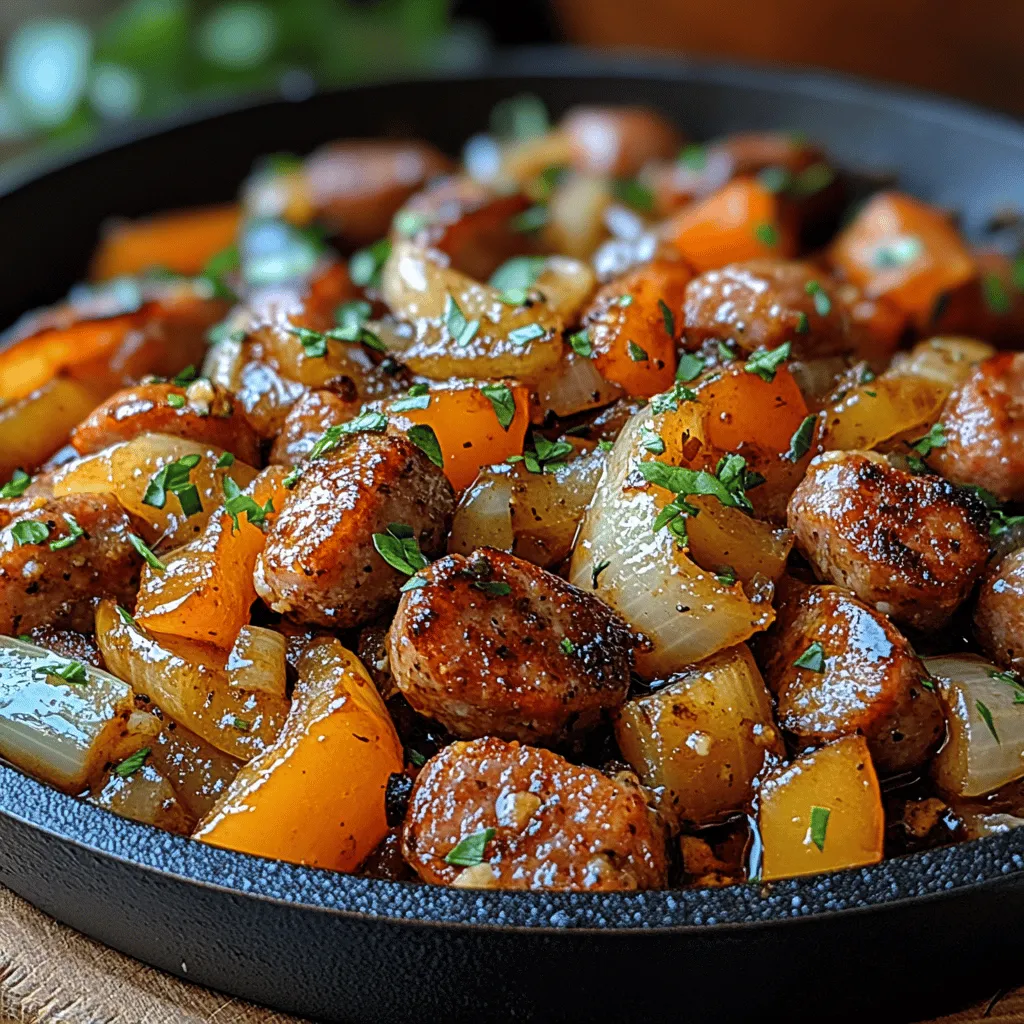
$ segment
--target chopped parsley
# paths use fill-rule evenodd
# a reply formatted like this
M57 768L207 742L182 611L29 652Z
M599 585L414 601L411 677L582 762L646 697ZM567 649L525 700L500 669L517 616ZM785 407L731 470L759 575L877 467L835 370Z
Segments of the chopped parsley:
M197 378L197 374L195 366L190 364L173 377L171 378L171 382L175 387L185 388L189 384L194 382Z
M523 454L510 456L506 461L510 463L523 462L528 471L534 473L543 473L548 469L565 463L567 457L575 451L572 445L564 441L558 441L552 442L541 434L533 433L532 438L533 449L525 448Z
M828 316L832 309L831 299L818 280L810 280L805 285L805 289L806 294L812 297L816 312L821 316Z
M118 764L114 769L114 773L121 778L127 778L136 771L142 768L151 751L150 747L144 747L139 750Z
M733 362L736 358L736 352L725 342L719 341L717 345L717 353L720 360L724 363Z
M133 547L152 569L161 572L166 571L166 566L153 552L149 547L141 538L134 534L129 534L128 539Z
M39 666L34 669L36 673L59 677L69 683L76 685L84 685L88 683L87 669L81 661L73 660L64 662L48 663Z
M420 576L412 576L399 588L401 593L424 588L428 585L428 581Z
M403 237L410 238L416 235L426 228L431 224L431 219L423 212L403 208L396 212L392 220L392 224L396 232Z
M824 850L826 836L830 815L830 809L815 804L810 810L810 826L809 833L811 841L820 851Z
M680 403L691 401L698 401L698 396L692 389L685 387L682 382L677 381L671 390L652 397L650 404L653 413L660 414L678 410Z
M225 279L228 275L240 271L241 267L241 256L237 245L231 245L215 254L208 259L202 270L200 277L210 285L213 293L213 297L233 302L238 300L234 291L227 283Z
M12 536L19 546L44 543L49 536L49 528L45 523L29 520L22 520L13 524L10 528Z
M805 669L819 674L825 671L825 651L822 644L818 641L813 641L806 649L794 662L794 667Z
M612 192L615 198L626 205L642 212L651 212L654 208L655 198L651 189L636 179L618 179L612 182Z
M583 329L569 335L569 342L571 347L578 355L589 358L593 356L593 348L588 329Z
M981 279L982 292L985 304L989 311L997 315L1006 315L1011 311L1012 303L1009 295L1001 279L996 274L984 274Z
M15 469L9 481L0 488L0 498L14 498L22 496L32 481L32 477L21 469Z
M537 204L513 216L509 222L512 229L519 233L528 234L539 230L548 222L548 208L542 204Z
M654 431L648 428L644 428L641 432L640 439L640 446L646 451L656 455L662 454L666 451L666 446L662 437Z
M235 456L230 452L224 451L218 459L215 465L215 469L222 469L229 468L235 463Z
M994 680L1005 684L1011 687L1014 692L1014 699L1013 703L1017 705L1024 704L1024 686L1017 677L1009 672L1001 671L990 671L989 676Z
M251 727L251 723L248 721L239 717L234 717L232 721L233 728L243 732L248 731Z
M732 566L725 565L716 568L716 578L718 582L724 586L731 587L737 582L737 574Z
M185 396L177 393L172 392L167 395L167 403L171 408L178 409L184 408L186 404Z
M428 408L431 399L429 386L423 383L417 383L412 385L403 397L392 402L390 406L391 411L400 412L415 410L422 410Z
M610 560L605 559L593 565L591 574L592 582L592 588L596 590L598 587L599 576L610 566Z
M620 307L624 308L630 306L633 302L633 296L630 294L623 294L616 300L616 304Z
M783 457L792 462L798 462L806 455L810 448L814 436L817 419L816 415L810 413L801 423L790 439L789 449Z
M177 498L183 514L187 517L200 513L203 509L198 489L190 480L190 473L201 461L200 454L190 454L164 466L151 478L142 499L143 503L159 509L164 509L168 492Z
M522 305L527 301L529 290L533 288L538 278L544 270L548 259L542 256L518 256L510 259L497 268L490 278L489 283L501 293L501 300L510 305Z
M576 649L575 645L569 638L565 637L560 642L559 646L563 653L570 655L575 653Z
M705 146L701 144L693 143L683 147L677 158L677 162L694 172L699 172L705 169L707 158L707 150Z
M923 458L927 457L934 449L946 447L947 441L942 423L935 423L930 429L927 434L911 443L911 448Z
M508 340L516 345L521 345L540 338L544 337L546 333L545 329L538 323L531 323L511 330L508 334Z
M309 454L309 460L313 460L336 448L346 436L360 432L373 432L380 433L386 430L388 419L381 412L363 412L346 423L329 427L314 445Z
M426 424L413 424L406 433L410 441L423 451L430 461L439 468L444 468L444 457L436 434L432 427Z
M659 298L658 303L659 308L662 314L665 329L670 338L674 338L675 334L675 320L673 312L663 300Z
M371 538L377 552L388 564L409 577L428 565L427 559L423 556L412 528L405 523L390 523L386 533L374 533Z
M872 258L873 265L878 269L890 269L903 267L912 263L922 254L924 247L920 239L915 236L900 236L883 243L875 249Z
M359 250L352 255L349 261L349 274L353 283L361 287L376 286L380 284L380 272L390 256L392 247L389 239L383 238L364 249Z
M122 622L123 623L130 628L139 629L138 624L131 614L123 607L119 605L115 606L118 615Z
M68 525L69 531L68 535L62 538L50 542L49 547L51 551L56 551L65 549L70 547L86 534L73 515L64 512L63 517Z
M250 496L244 493L235 481L230 477L223 478L223 487L225 498L224 510L226 514L232 519L232 534L240 529L239 515L245 514L249 523L254 526L261 529L265 526L267 515L273 512L274 508L272 499L268 499L265 505L261 506Z
M997 744L1001 744L1001 741L996 730L992 714L989 708L979 699L975 699L975 705L977 710Z
M483 863L486 846L495 836L497 830L489 827L462 839L444 858L445 862L451 865L463 867L472 867Z
M635 362L642 362L649 361L649 354L640 346L630 339L627 345L627 351L630 359Z
M765 246L773 248L777 246L779 242L779 235L776 226L768 222L764 222L756 225L754 229L754 237Z
M703 371L705 367L705 360L699 356L691 353L683 353L679 358L675 377L676 381L687 383L696 379Z
M808 334L810 329L809 322L809 318L806 312L800 311L798 314L796 325L794 329L797 334Z
M656 461L639 462L637 469L647 482L664 488L675 494L677 502L684 498L692 496L713 496L724 506L737 508L748 512L753 509L745 491L763 480L746 470L746 461L741 455L729 454L721 459L714 474L707 471L667 465ZM695 514L697 510L683 502L679 508L688 514Z
M477 580L470 585L474 588L489 596L493 597L508 596L511 592L511 586L505 581Z
M480 324L479 320L468 321L453 295L447 294L444 315L444 321L451 338L457 346L462 347L468 345L478 331Z
M791 357L792 343L788 341L772 350L761 348L750 354L744 366L745 372L756 374L767 382L772 382L782 364Z
M516 411L516 406L514 396L507 384L497 382L479 386L481 393L490 401L502 429L507 432L514 418Z
M427 758L420 752L410 748L406 752L407 759L414 767L421 768L426 762Z
M759 183L768 191L777 194L787 190L791 184L792 176L787 168L780 166L769 166L761 169L756 176Z
M934 679L930 675L927 675L920 677L919 682L923 689L934 693L936 690Z

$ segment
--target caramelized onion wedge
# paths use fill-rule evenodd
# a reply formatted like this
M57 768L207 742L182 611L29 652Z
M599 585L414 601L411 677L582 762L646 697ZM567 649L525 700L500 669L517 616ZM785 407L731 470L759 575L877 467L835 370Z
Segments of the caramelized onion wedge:
M194 837L210 844L270 858L345 871L354 871L387 832L384 797L389 776L403 770L402 746L384 704L361 662L334 638L313 641L300 659L292 709L277 742L243 768L224 796L198 830Z
M218 749L240 760L246 760L267 748L276 738L287 715L288 703L284 698L266 691L250 691L231 686L226 673L226 653L212 646L180 638L148 633L121 613L111 601L105 600L98 606L96 616L96 637L106 663L117 674L130 681L138 692L146 695L170 717L182 723Z
M964 654L924 659L924 663L938 689L946 710L947 740L932 762L932 775L938 786L951 795L973 797L988 793L1024 775L1024 688L1014 681L1014 677L978 656Z
M257 626L242 625L225 665L229 684L242 690L261 691L285 698L287 641L283 635L277 631Z
M415 325L412 339L400 354L403 362L414 372L436 380L458 377L496 378L511 375L522 381L539 381L557 365L562 352L561 332L566 322L553 307L542 301L517 306L503 302L501 292L440 264L438 255L407 242L396 243L382 274L383 297L395 314ZM575 294L575 290L567 285L566 294Z
M145 736L133 727L133 688L108 672L57 657L42 648L0 635L0 755L24 771L73 795L99 781L107 762L119 761L144 745ZM43 670L43 665L59 669L79 665L82 682L74 683Z
M741 642L769 626L775 617L771 604L772 582L759 579L748 588L742 582L724 583L715 572L702 569L678 543L669 529L653 530L657 515L673 496L655 485L637 486L636 464L643 456L642 437L652 430L666 441L665 461L680 462L683 436L703 440L705 408L693 401L679 404L678 410L654 414L650 406L633 416L616 441L577 539L569 574L572 584L598 595L649 641L649 647L636 653L637 672L648 678L663 677ZM711 505L702 515L715 513ZM751 530L760 525L750 519Z

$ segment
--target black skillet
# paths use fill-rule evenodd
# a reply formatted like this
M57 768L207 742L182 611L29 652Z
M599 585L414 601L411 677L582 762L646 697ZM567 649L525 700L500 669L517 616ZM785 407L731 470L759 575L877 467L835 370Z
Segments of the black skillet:
M0 766L0 881L64 922L140 959L195 982L291 1012L332 1020L492 1021L524 1018L569 1020L751 1019L766 1012L821 1022L842 1018L921 1019L1024 979L1024 831L886 862L876 867L781 883L711 890L608 895L481 893L366 880L233 854L111 816ZM790 129L820 140L846 167L894 170L909 191L960 210L968 233L977 235L993 210L1013 202L1024 209L1024 126L956 104L827 77L548 51L503 56L487 74L353 89L293 102L278 100L160 129L49 169L0 181L0 237L6 254L0 286L0 324L62 295L83 272L101 219L229 198L258 155L278 151L306 152L324 140L347 135L418 134L454 152L501 98L526 89L542 96L556 114L577 102L645 103L663 110L697 139L739 129Z

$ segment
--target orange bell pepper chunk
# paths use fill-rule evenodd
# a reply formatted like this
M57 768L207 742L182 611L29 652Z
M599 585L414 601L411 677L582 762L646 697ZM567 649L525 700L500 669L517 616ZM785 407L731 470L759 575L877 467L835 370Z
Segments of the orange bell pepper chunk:
M384 793L390 775L403 771L402 746L386 708L361 662L336 639L328 638L313 642L301 656L291 710L277 741L243 767L226 792L193 837L213 845L260 856L346 872L356 869L387 833Z
M428 425L436 436L443 460L443 469L454 489L459 492L473 482L482 467L504 462L511 455L521 454L529 421L529 388L514 381L480 382L456 381L430 387L428 405L422 409L403 408L410 399L406 395L384 402L382 410L389 418L389 429L406 433L416 425Z
M631 396L651 397L672 387L676 365L676 348L681 332L686 287L693 275L685 263L669 260L657 260L633 270L603 286L596 294L583 318L583 323L597 369L605 379L620 386Z
M885 821L879 785L866 742L862 736L848 736L799 758L787 766L776 769L764 780L760 792L759 826L764 849L762 875L764 881L873 864L882 860Z
M886 192L875 196L833 243L829 254L832 263L870 298L886 297L923 329L929 325L940 297L972 278L977 272L975 260L954 226L942 212L909 196L894 192Z
M737 178L717 192L686 207L664 225L663 236L699 274L734 262L770 257L791 258L797 253L796 235L778 196L753 178Z
M778 368L772 381L767 381L755 373L746 372L741 363L727 368L700 385L697 389L700 401L712 406L712 413L708 420L708 441L714 448L736 452L743 444L752 442L777 454L788 452L793 434L808 415L808 408L796 380L785 365Z
M244 510L238 516L238 528L228 513L212 516L200 536L174 553L160 570L148 564L143 567L134 618L146 629L214 644L225 649L232 647L241 627L249 622L251 607L257 597L252 578L256 561L265 544L265 531L250 522ZM270 523L290 493L283 483L288 471L282 466L271 466L260 473L243 492L262 508L270 500L274 511L266 517Z
M139 220L117 222L105 231L93 259L89 277L99 281L122 276L134 276L154 267L160 267L188 276L199 274L210 257L234 243L241 220L241 212L237 206L229 205L170 212Z

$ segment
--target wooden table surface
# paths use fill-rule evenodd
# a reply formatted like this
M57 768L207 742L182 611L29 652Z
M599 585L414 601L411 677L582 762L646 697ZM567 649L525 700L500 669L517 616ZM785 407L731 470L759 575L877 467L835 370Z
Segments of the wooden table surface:
M192 985L124 956L56 922L0 886L0 1024L214 1024L311 1024L298 1018L269 1010ZM954 1024L986 1020L1003 1024L1024 1024L1024 988L995 997L973 1008L941 1019L934 1024Z

